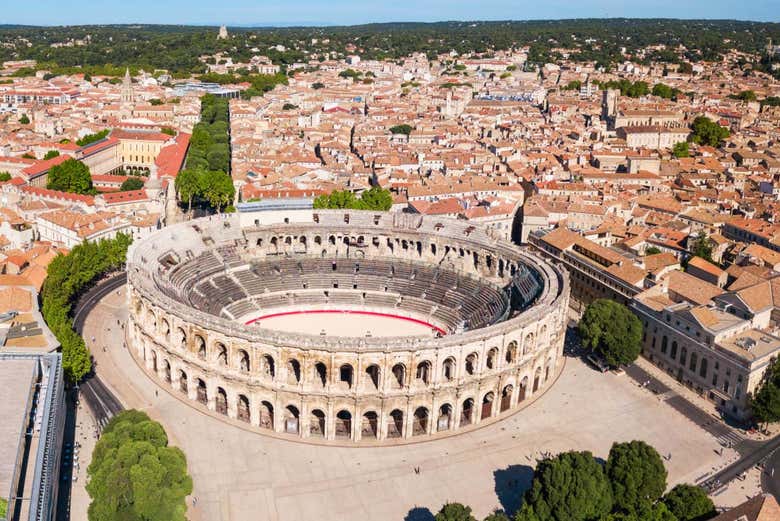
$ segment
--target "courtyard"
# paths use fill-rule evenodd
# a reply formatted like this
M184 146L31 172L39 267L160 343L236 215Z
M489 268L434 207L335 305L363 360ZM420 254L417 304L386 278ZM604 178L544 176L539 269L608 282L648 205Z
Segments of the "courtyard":
M559 380L546 393L505 420L457 436L407 445L369 448L312 445L268 437L232 425L195 408L156 384L138 367L124 346L121 326L127 317L124 290L107 295L86 321L85 332L97 364L97 372L127 408L142 409L164 425L172 442L186 452L195 490L188 503L191 520L232 521L255 519L290 521L311 518L338 521L430 520L445 501L458 501L471 506L479 519L498 507L512 512L519 504L522 491L530 482L537 457L567 450L588 450L605 459L613 442L643 439L668 458L669 485L694 481L733 458L734 452L726 448L721 457L717 440L626 376L596 372L577 358L568 358ZM84 495L74 494L73 513L86 510Z

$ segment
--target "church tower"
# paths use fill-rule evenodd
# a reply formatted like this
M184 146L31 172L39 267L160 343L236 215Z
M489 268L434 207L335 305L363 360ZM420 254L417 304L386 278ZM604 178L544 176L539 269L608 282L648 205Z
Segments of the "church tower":
M121 100L122 104L131 104L135 102L134 92L131 77L129 71L127 67L125 76L123 80L121 96Z

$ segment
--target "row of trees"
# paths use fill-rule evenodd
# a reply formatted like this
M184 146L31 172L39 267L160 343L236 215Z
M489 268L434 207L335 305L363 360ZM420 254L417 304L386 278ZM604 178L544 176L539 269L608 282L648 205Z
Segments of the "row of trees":
M352 192L348 190L334 191L328 195L320 195L314 201L313 205L315 209L349 209L383 211L388 211L392 206L392 196L389 191L378 186L373 186L372 188L363 192L359 198Z
M716 515L713 503L702 489L688 484L677 485L665 495L667 475L662 459L653 447L642 441L613 444L606 462L602 464L589 452L566 452L539 462L535 470L531 488L524 492L522 505L514 517L514 521L703 521ZM443 506L434 519L438 521L476 521L469 507L455 502ZM509 521L509 515L499 511L488 516L484 521Z
M220 212L230 206L234 200L235 190L231 177L222 171L211 171L200 168L188 168L179 173L175 180L175 186L181 202L187 202L189 212L192 208L193 202L208 204L213 210Z
M772 360L771 365L766 371L762 381L759 387L751 399L750 405L754 416L757 421L763 423L768 423L780 421L780 357Z
M229 109L228 100L210 95L204 95L201 99L201 120L193 128L186 164L187 168L198 168L226 172L230 172L229 121Z
M110 130L106 129L99 132L87 135L76 141L76 144L83 147L101 140L106 138L110 132Z
M119 234L113 239L106 239L95 242L85 242L75 247L66 255L57 255L49 265L42 293L42 314L48 326L61 344L64 370L67 377L71 382L79 382L91 369L91 358L84 341L73 329L71 310L80 295L105 273L118 269L125 263L127 249L132 240L129 235Z
M88 512L88 521L186 521L186 498L192 491L192 480L187 471L186 455L178 448L168 445L168 437L161 424L150 419L146 413L135 410L127 410L116 415L106 426L94 449L91 462L87 470L89 478L86 488L91 500Z

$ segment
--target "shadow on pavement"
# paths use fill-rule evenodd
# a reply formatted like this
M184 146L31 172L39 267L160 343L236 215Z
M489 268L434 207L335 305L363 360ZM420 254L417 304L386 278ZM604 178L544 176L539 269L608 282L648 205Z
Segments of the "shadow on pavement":
M505 513L511 516L518 510L522 501L523 493L530 487L533 478L534 470L532 467L525 465L511 465L503 469L494 470L494 490Z
M413 507L407 514L404 519L404 521L434 521L434 516L430 509L423 507Z

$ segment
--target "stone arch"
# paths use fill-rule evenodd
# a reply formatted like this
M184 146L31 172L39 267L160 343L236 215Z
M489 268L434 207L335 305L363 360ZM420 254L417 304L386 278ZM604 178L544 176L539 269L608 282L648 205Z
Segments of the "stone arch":
M392 368L394 387L400 389L404 387L406 382L406 369L405 365L401 363L396 363Z
M534 351L534 346L534 339L535 341L534 334L530 331L525 337L523 348L523 354L526 355Z
M187 393L188 395L188 378L187 374L184 370L180 370L179 373L179 387L180 391L186 395Z
M227 415L228 411L228 407L227 396L226 391L222 387L218 387L215 399L215 408L216 412L220 414Z
M412 434L413 436L424 435L427 433L429 424L429 410L425 407L418 407L414 412Z
M201 360L205 360L207 358L206 343L204 339L201 335L197 334L196 333L195 337L195 347L197 355Z
M259 424L260 428L269 429L274 430L274 407L270 402L263 400L260 405L260 413Z
M505 356L505 360L507 364L512 364L516 361L517 357L517 341L511 341L508 345L506 349Z
M376 412L372 411L368 411L363 414L362 420L361 431L361 438L370 438L377 439L379 434L378 425L378 416Z
M166 358L163 362L163 368L164 378L165 382L170 384L172 380L171 370L171 366L169 361Z
M539 388L541 383L541 377L542 371L541 367L537 367L535 370L534 374L533 387L532 391L535 393Z
M519 390L518 403L524 401L527 396L529 380L528 376L525 376L522 380L519 386Z
M237 354L238 360L238 369L243 372L251 372L251 366L250 357L247 351L243 350L244 349L239 349Z
M513 394L514 389L512 385L508 384L503 388L502 393L500 405L500 412L503 412L507 410L511 407L511 402Z
M493 403L495 398L495 394L491 391L484 395L482 402L481 413L480 419L484 420L492 416Z
M335 420L335 438L351 439L352 435L352 415L347 409L342 409L337 414Z
M152 350L151 353L152 369L155 374L158 372L158 364L157 355L156 351Z
M166 342L166 343L170 342L170 325L167 319L163 318L161 322L161 324L162 334Z
M286 407L284 413L284 432L288 434L296 434L296 435L300 433L300 417L298 408L291 404Z
M381 372L380 367L376 364L372 364L367 367L365 371L368 378L368 382L370 382L374 389L378 390L380 386L380 382Z
M273 358L270 354L264 354L262 357L262 361L261 372L262 376L269 379L273 379L275 376L275 362Z
M497 369L498 363L498 349L494 347L489 350L486 357L486 365L488 369Z
M301 367L299 362L296 359L292 358L287 361L287 369L288 383L296 384L300 383L301 377Z
M318 409L313 409L310 416L310 428L309 432L310 436L315 437L324 437L326 432L326 419L325 414L322 410Z
M461 412L460 421L460 426L464 426L473 423L473 417L474 401L472 398L468 398L463 401Z
M196 378L196 400L200 403L204 405L208 405L208 394L206 385L205 381L200 378Z
M179 327L177 329L177 334L179 346L182 350L186 350L187 344L187 337L186 333L183 328Z
M437 431L449 430L452 425L452 414L453 410L451 405L447 403L444 404L439 407L439 414L437 422Z
M442 376L445 381L452 381L456 376L455 372L456 370L456 362L453 357L449 357L445 359L442 365Z
M432 366L430 361L425 360L417 365L416 372L416 379L423 382L425 385L429 385L431 381L431 371Z
M322 362L317 362L314 366L314 377L315 381L319 381L323 388L327 385L327 369L326 365Z
M339 369L339 382L347 385L347 387L351 389L353 387L354 379L354 370L351 364L342 364Z
M470 375L474 375L478 370L478 355L475 351L467 356L464 364L465 372Z
M215 344L216 358L217 364L221 366L228 366L228 352L226 346L220 342L216 342Z
M246 395L240 394L237 400L237 418L241 421L249 423L251 419L251 412L249 400Z
M388 416L387 433L387 438L399 438L403 436L404 428L404 413L399 409L393 409Z

